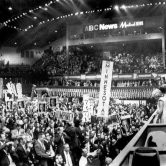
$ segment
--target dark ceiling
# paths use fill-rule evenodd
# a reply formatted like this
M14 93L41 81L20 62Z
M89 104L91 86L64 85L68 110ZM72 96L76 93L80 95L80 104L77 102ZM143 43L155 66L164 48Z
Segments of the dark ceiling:
M95 12L95 13L74 16L60 19L55 18L77 12L109 8L116 5L130 5L154 3L158 3L161 1L155 0L102 0L42 0L0 0L0 46L16 46L21 49L25 49L35 47L43 47L47 45L51 42L61 37L65 36L66 22L78 22L81 20L94 19L100 17L106 17L111 19L114 16L118 16L118 13L114 10L108 11L103 11L99 13ZM162 14L162 10L158 10L158 7L154 6L150 7L146 6L138 9L131 9L131 14L139 16L146 15L155 15ZM166 9L166 5L161 7L160 5L159 9ZM48 22L41 25L38 24L41 22L46 22L46 20L49 20ZM54 21L50 21L50 20L54 18ZM27 28L32 25L34 27ZM162 0L161 3L166 1Z

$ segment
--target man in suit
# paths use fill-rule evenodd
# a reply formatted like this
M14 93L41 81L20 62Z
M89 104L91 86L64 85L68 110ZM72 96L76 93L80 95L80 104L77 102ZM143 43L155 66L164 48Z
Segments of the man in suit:
M35 151L38 159L41 166L48 166L47 158L48 159L52 158L51 157L50 155L46 153L46 148L44 144L44 134L43 133L39 133L38 135L38 139L35 143Z
M57 130L57 134L56 132L54 142L57 147L56 153L59 154L61 154L63 150L63 146L64 146L66 142L67 144L70 140L70 137L66 135L67 134L63 132L63 128L61 127L60 126Z
M29 153L26 148L26 142L25 141L22 137L18 139L19 144L18 145L16 149L16 152L19 158L19 164L20 166L25 165L23 166L28 166L29 162L28 159Z
M46 148L46 152L49 154L51 154L49 155L53 157L52 158L48 159L47 158L48 165L54 165L54 161L53 158L55 156L55 152L54 152L52 143L50 134L48 133L46 133L46 137L44 141L44 144Z
M15 153L15 148L14 150L13 142L9 142L7 143L6 143L5 147L0 150L0 166L16 166L16 163L18 163L18 157Z
M69 144L65 144L64 147L63 152L61 153L63 160L65 164L65 166L74 166L75 164L71 153L70 150Z
M1 133L0 136L0 166L9 166L10 164L9 157L8 159L6 148L6 141L5 143L6 138L5 133Z
M0 166L9 166L10 165L10 161L7 154L6 147L0 150Z
M73 155L75 162L78 166L79 159L81 156L81 152L80 154L81 150L81 144L79 139L80 135L79 137L79 132L77 132L77 129L72 122L68 122L66 125L65 133L69 136L70 140L69 144L71 149L71 151Z

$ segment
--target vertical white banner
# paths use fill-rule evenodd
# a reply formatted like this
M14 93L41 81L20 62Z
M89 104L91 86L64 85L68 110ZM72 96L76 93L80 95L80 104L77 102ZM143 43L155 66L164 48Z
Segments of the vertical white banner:
M108 117L109 106L109 102L111 93L111 88L112 76L113 66L113 62L109 61L103 61L102 64L102 69L100 85L99 100L98 111L97 116L100 117Z
M3 78L0 78L0 98L3 98Z
M83 97L83 113L82 111L83 116L82 121L85 122L89 122L90 120L90 98L89 94L84 94Z
M17 83L16 86L18 97L20 100L22 97L22 84L21 83Z

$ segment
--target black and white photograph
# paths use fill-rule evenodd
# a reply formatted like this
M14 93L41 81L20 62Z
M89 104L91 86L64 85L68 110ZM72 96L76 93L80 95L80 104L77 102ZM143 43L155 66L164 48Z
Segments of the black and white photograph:
M56 97L53 97L49 99L50 106L49 104L50 108L55 108L56 106L57 101L56 103L57 99Z
M0 0L0 166L166 166L166 161L166 0Z
M46 102L39 102L38 105L38 112L40 113L44 113L46 110Z
M13 101L12 100L8 100L7 102L6 100L6 109L11 111L13 107Z
M25 108L25 101L23 100L18 100L18 107L19 109L24 108Z

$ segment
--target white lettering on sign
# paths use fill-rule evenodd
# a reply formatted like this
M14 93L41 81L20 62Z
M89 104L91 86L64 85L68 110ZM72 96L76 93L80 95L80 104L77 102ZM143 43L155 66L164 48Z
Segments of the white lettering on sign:
M99 24L99 30L104 30L117 29L118 27L118 25L116 24L106 24L108 25L103 24Z
M99 99L98 113L96 114L100 117L108 117L109 105L110 96L111 90L112 74L113 66L113 62L109 61L103 61L102 66L102 70L100 86Z
M123 29L125 28L134 27L143 26L144 24L144 22L142 21L138 21L130 22L125 21L121 22L118 26L118 24L101 24L89 25L85 26L85 31L89 31L89 32L101 30L109 30L121 28Z
M82 111L83 115L82 121L84 122L86 122L90 121L90 114L91 110L89 109L91 109L90 104L90 98L89 94L84 94L83 97L83 113Z
M128 22L128 23L125 21L126 22L122 22L119 27L120 28L126 28L130 27L143 26L143 21L132 22Z

